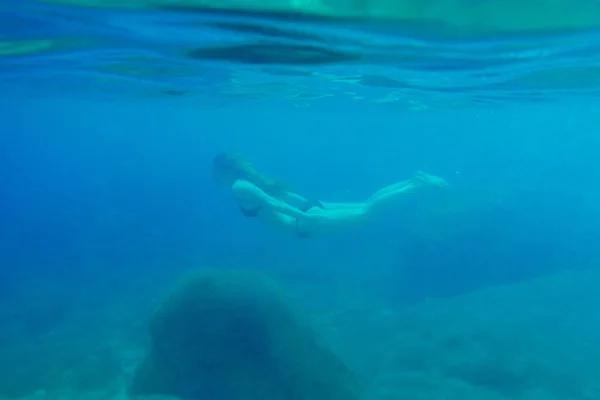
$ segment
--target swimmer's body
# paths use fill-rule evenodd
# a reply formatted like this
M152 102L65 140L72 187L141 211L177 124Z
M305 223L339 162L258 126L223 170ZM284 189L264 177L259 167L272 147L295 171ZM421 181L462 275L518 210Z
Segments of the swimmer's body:
M308 200L287 188L280 183L272 180L259 173L250 163L241 156L223 153L213 158L213 177L218 184L229 187L243 215L256 218L266 225L282 232L302 237L322 237L331 236L365 224L380 216L386 210L420 188L429 187L447 187L448 183L439 177L419 172L411 179L396 183L379 190L365 201L344 203L314 201Z

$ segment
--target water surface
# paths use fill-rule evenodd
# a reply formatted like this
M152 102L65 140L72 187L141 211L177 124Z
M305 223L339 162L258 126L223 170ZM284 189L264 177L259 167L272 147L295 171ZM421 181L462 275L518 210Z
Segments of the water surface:
M124 2L79 1L71 0L40 2L9 0L0 5L0 70L5 93L39 95L73 91L81 95L152 96L197 96L216 104L227 104L231 101L283 100L300 107L346 102L390 105L418 110L433 106L460 107L475 103L545 102L572 96L595 95L600 87L600 32L596 29L600 20L600 2L549 3L544 12L531 19L533 4L525 2L517 10L512 4L495 1L446 2L410 7L410 1L390 6L386 18L368 10L377 9L371 2L361 15L344 11L342 5L328 13L289 4L264 2L252 7L236 2L212 4L132 1ZM562 10L563 19L555 17Z

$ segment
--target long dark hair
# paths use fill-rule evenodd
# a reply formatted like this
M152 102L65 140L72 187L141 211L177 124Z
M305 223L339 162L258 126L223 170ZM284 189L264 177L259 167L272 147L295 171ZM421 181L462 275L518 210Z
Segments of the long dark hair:
M225 153L221 153L213 158L213 175L231 177L235 179L240 179L248 181L252 183L268 194L274 197L278 197L290 190L289 186L277 180L271 178L259 172L252 163L240 154Z

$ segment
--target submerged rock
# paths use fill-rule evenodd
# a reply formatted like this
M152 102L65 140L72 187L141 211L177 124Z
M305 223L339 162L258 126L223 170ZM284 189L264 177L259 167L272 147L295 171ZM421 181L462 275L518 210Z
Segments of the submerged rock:
M265 400L357 400L362 397L357 379L340 358L320 343L314 331L290 308L274 284L264 276L248 272L214 271L198 273L189 277L176 287L157 309L150 322L150 344L147 354L136 369L129 389L130 395L171 395L186 399Z

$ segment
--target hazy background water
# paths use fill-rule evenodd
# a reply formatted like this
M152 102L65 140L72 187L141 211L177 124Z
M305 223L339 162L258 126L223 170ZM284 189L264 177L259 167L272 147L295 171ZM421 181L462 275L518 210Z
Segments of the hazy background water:
M114 390L137 357L149 309L181 274L195 267L258 268L280 278L318 318L333 311L326 325L357 347L375 350L375 337L423 337L423 332L460 330L470 314L483 325L481 312L468 307L484 301L462 296L501 284L512 284L571 270L595 270L599 258L600 205L598 150L597 57L598 37L592 22L579 31L551 21L517 31L499 23L484 31L421 25L404 21L330 21L240 13L209 13L190 10L91 8L8 1L0 5L0 122L0 347L0 396L21 397L40 390L54 393ZM223 150L244 152L263 171L285 180L307 197L335 201L361 200L382 187L422 170L445 177L452 185L448 193L418 193L380 222L332 239L311 240L283 237L240 215L228 194L210 181L210 158ZM597 282L594 274L567 281L550 277L530 301L543 309L545 295L571 307L541 315L578 318L563 342L556 341L543 362L568 375L560 366L575 336L590 346L578 353L590 356L575 366L588 366L597 347L584 328L595 327L595 292L582 282ZM481 348L495 348L498 335L524 331L512 318L535 325L535 318L512 317L527 300L526 288L495 293L490 320L507 320L510 328L489 326ZM554 396L598 396L586 386L585 395L567 388L552 392ZM375 364L376 356L347 351L347 358ZM559 334L552 319L534 340ZM432 297L455 298L436 308L424 300ZM499 394L513 399L519 393L508 390ZM423 348L415 356L433 359ZM437 353L469 358L446 350ZM446 322L436 327L432 315Z

